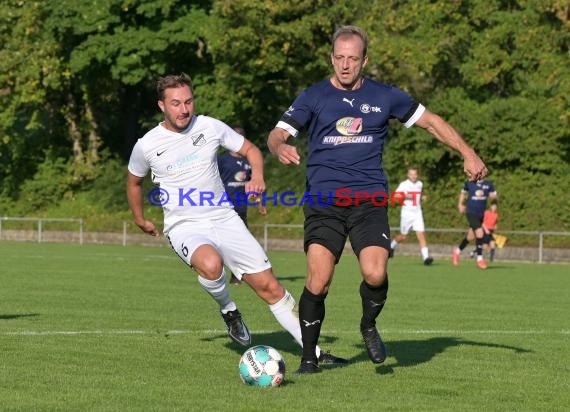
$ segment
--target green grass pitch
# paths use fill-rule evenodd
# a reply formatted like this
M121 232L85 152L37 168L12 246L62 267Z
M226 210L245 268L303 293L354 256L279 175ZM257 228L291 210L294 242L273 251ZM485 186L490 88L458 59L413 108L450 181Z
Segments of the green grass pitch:
M345 368L327 368L319 375L295 376L300 359L300 348L282 331L268 309L246 285L229 287L252 333L254 343L275 346L286 358L287 372L283 386L273 389L246 387L238 377L238 361L244 350L230 342L214 302L199 287L195 277L167 247L162 248L1 242L0 251L0 410L213 411L350 411L379 410L428 411L432 410L475 411L570 411L570 266L527 264L497 261L486 271L477 270L473 261L463 260L457 269L449 260L437 260L432 267L423 267L419 258L396 257L390 261L390 286L388 302L379 320L379 328L391 354L383 365L373 365L367 358L358 329L360 310L358 291L360 277L354 256L346 255L340 260L328 299L320 344L324 349L355 361ZM305 262L303 253L270 253L276 274L298 300L304 284Z

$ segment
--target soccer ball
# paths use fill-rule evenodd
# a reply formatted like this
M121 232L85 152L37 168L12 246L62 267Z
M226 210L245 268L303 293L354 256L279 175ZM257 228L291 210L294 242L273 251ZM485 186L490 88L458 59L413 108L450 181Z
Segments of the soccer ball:
M266 387L277 387L283 382L285 374L285 363L283 358L279 352L272 347L265 345L260 345L249 348L242 356L239 363L239 372L241 380L246 384L251 386Z

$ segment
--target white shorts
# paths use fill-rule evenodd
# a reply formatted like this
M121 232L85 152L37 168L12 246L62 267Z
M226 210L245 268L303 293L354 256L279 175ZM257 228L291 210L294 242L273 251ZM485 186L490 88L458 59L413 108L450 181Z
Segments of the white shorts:
M402 213L400 223L400 234L407 235L412 228L416 232L425 232L425 227L423 218L423 214L421 213Z
M174 226L168 233L167 237L173 249L186 264L190 265L192 255L197 248L203 245L212 245L220 254L224 263L239 280L243 274L259 273L272 267L264 250L245 225L236 212L232 211L227 218L212 220L191 221L182 222Z

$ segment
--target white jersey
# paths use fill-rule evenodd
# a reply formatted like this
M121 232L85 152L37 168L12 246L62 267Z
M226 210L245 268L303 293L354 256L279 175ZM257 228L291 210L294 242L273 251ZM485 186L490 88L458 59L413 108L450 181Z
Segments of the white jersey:
M166 233L180 222L223 218L234 212L233 206L226 194L219 173L216 158L219 145L235 153L243 147L244 138L224 123L211 117L200 115L194 116L186 130L179 132L172 132L159 124L138 140L133 149L128 166L129 172L138 177L145 177L150 169L152 173L152 181L159 186L163 197L161 202L164 214L164 232Z
M409 213L421 213L421 195L423 187L423 183L418 180L414 183L408 179L402 182L401 182L395 192L402 192L406 193L406 195L410 192L415 192L412 198L404 200L404 204L401 211L402 214Z

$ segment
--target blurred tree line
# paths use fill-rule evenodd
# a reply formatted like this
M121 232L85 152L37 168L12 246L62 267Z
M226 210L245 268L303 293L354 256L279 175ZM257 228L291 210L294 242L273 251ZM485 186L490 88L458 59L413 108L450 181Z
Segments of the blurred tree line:
M452 123L485 160L502 198L503 229L570 229L570 6L566 0L394 0L378 1L292 0L286 1L212 0L93 0L89 3L78 0L43 1L3 0L0 6L0 215L55 213L81 215L95 203L111 211L128 211L124 194L125 163L135 141L160 120L154 86L158 75L186 72L194 79L198 113L211 115L232 124L243 124L250 138L264 150L267 134L296 95L305 87L330 75L330 37L337 27L348 23L364 27L370 36L368 76L397 85ZM383 160L393 186L405 177L406 165L418 165L430 200L425 206L428 226L465 226L456 211L457 195L463 184L462 160L419 128L406 129L394 122ZM281 167L271 158L266 172L269 190L303 190L304 176L300 169ZM300 223L300 211L281 210L266 219ZM73 201L90 192L74 209Z

